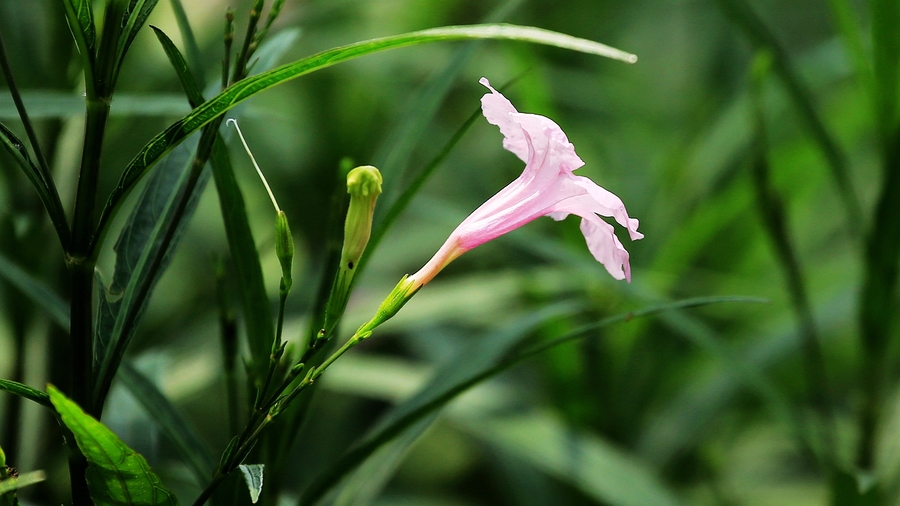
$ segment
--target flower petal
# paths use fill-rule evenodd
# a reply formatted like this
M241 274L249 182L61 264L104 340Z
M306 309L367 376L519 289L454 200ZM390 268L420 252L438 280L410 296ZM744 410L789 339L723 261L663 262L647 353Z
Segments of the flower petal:
M585 238L587 246L596 260L601 263L616 280L626 279L629 283L631 279L629 256L627 251L615 235L613 227L595 215L588 217L583 217L580 228Z
M523 161L527 163L529 149L520 124L510 115L518 112L508 99L492 87L487 78L482 77L479 82L492 92L483 96L481 100L483 113L488 122L497 126L504 136L503 147L513 153Z
M598 206L596 212L601 215L615 218L618 223L629 231L631 241L642 239L644 237L642 233L638 232L639 220L629 217L624 204L620 198L611 192L598 185L588 178L579 176L575 176L576 184L585 189Z

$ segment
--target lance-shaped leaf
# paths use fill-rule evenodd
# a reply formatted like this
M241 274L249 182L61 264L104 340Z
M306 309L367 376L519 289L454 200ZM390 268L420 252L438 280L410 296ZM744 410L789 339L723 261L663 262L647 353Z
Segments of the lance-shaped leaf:
M85 76L85 84L91 91L93 88L93 79L96 54L96 31L94 23L92 5L91 0L62 0L68 24L83 61Z
M48 213L60 240L64 244L68 244L69 229L65 214L58 194L52 182L46 180L40 170L33 162L22 141L15 136L8 128L0 123L0 142L7 151L21 168L24 173L36 190L41 201Z
M72 432L78 447L88 462L86 477L91 497L95 504L136 505L178 505L177 498L166 489L143 457L127 446L119 437L103 424L83 412L79 406L67 398L53 386L48 386L51 401L59 414L65 426Z
M113 275L108 287L101 282L97 284L99 295L95 348L96 379L98 396L94 402L100 402L136 330L157 281L168 265L171 254L177 246L187 220L183 219L177 224L173 233L170 229L176 216L176 208L190 178L194 147L193 145L184 145L170 155L154 174L130 216L115 245L116 259ZM200 193L195 193L183 214L189 217L195 208Z
M103 229L133 186L153 164L191 134L238 104L259 93L287 81L324 68L365 55L389 49L439 41L490 39L515 40L543 44L633 62L637 60L635 56L603 44L542 29L502 24L479 25L443 27L364 41L331 49L247 78L236 83L200 106L156 136L138 153L125 169L116 187L110 195L100 218L99 229Z
M50 407L50 400L48 394L18 382L2 379L0 379L0 390L14 394L42 405L46 407Z
M237 183L228 153L221 138L215 144L210 158L228 242L236 276L249 340L253 375L261 377L265 370L268 355L274 336L272 313L265 288L261 265L248 219L243 197ZM203 96L183 56L168 36L156 27L152 27L177 75L189 101L194 107L204 102ZM297 31L291 31L283 36L275 37L260 48L258 61L267 67L272 64L297 36Z

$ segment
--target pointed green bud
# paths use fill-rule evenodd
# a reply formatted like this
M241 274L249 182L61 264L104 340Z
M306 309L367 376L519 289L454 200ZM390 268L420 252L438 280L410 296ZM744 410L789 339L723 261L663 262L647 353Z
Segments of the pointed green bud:
M292 283L291 271L294 252L294 247L293 240L286 215L281 209L277 212L276 225L276 235L275 242L276 254L281 265L282 271L282 290L286 292L290 290Z

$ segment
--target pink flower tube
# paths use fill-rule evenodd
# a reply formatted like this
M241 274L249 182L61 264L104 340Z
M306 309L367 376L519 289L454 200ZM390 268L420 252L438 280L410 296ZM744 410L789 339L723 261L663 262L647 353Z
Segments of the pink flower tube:
M612 226L597 215L611 217L628 231L632 241L644 237L637 231L639 220L629 217L621 199L587 178L574 175L573 171L584 165L560 127L550 119L539 115L519 113L509 101L492 87L485 77L479 81L491 91L481 98L483 114L490 123L498 126L504 137L503 146L527 164L522 174L472 213L454 230L440 249L424 267L407 279L414 291L427 283L444 267L463 253L545 215L559 221L572 213L582 218L580 227L590 251L615 279L631 279L629 255L615 234Z

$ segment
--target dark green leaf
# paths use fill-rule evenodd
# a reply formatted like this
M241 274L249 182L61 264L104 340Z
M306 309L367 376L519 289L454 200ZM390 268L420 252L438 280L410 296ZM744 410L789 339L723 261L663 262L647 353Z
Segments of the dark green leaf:
M874 65L874 75L876 83L877 99L880 124L884 140L888 141L897 124L898 84L900 80L900 29L900 3L895 0L871 0L871 9L872 34Z
M20 396L24 398L47 407L51 407L49 396L46 393L11 380L0 379L0 390L6 391Z
M250 228L242 195L236 181L228 154L221 139L213 147L211 163L217 188L230 251L234 264L251 349L251 370L262 375L274 334L272 316L255 242ZM195 106L203 102L203 97L180 52L163 32L154 28L190 102ZM273 38L269 43L263 44L259 51L261 66L265 67L272 64L297 36L296 31L289 31L286 35Z
M261 378L267 366L271 345L274 339L273 313L266 291L262 270L252 232L249 225L245 204L226 150L222 142L217 142L213 148L212 167L228 242L239 291L249 341L251 358L250 369L252 375Z
M208 448L190 424L153 383L129 363L125 361L119 371L118 377L133 396L144 408L156 422L166 436L173 444L180 454L184 462L188 464L194 473L198 484L205 485L212 476L215 466L215 462Z
M245 100L261 92L287 81L330 66L362 56L389 49L439 41L485 39L517 40L549 45L634 62L637 57L599 43L537 28L498 24L435 28L401 35L369 40L327 50L300 60L242 80L223 91L153 138L126 167L116 187L109 197L100 219L99 228L102 230L123 199L149 167L191 134Z
M126 54L135 37L158 2L158 0L129 0L128 7L122 20L122 26L118 41L117 41L113 83L117 80L117 75Z
M20 167L34 187L54 226L62 244L68 245L70 231L60 199L55 187L51 181L47 181L40 170L32 161L23 143L4 125L0 124L0 142Z
M43 282L35 278L6 257L0 253L0 276L27 296L37 305L43 309L51 319L55 323L65 330L69 330L69 304Z
M180 52L168 36L162 30L152 25L150 25L162 46L171 65L175 71L181 83L191 107L196 107L204 101L201 91L190 70L186 61Z
M101 423L85 413L79 406L67 398L53 386L49 386L48 391L52 402L66 427L71 431L79 448L89 463L86 476L91 498L95 504L112 505L178 505L176 497L163 486L157 475L153 473L143 456L139 455L122 442L113 432Z
M62 0L68 24L82 59L84 67L86 87L92 90L94 83L95 50L96 42L96 31L93 18L92 0Z
M872 477L861 476L856 473L845 471L838 471L833 474L830 481L831 495L830 505L835 506L876 506L881 504L885 504L884 498L880 496L880 491L877 482L873 482Z
M195 192L177 224L173 224L180 199L191 179L194 145L183 145L166 158L148 183L114 246L116 257L113 275L108 288L98 281L99 302L96 329L95 354L97 402L101 401L135 332L157 281L168 265L171 256L178 244L184 228L196 205L200 192ZM202 188L208 173L196 183Z

